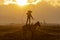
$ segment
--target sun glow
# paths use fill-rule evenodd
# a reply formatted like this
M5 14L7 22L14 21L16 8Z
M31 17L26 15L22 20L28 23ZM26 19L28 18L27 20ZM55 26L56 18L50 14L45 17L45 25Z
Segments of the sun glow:
M16 4L22 6L28 5L32 4L33 5L38 3L42 1L40 0L15 0L17 1L9 0L4 0L4 3L5 5L10 4Z
M22 6L28 5L26 4L28 3L27 0L16 0L16 4Z
M4 4L3 2L4 5L15 4L20 6L31 5L29 4L35 5L41 2L46 2L50 5L54 6L55 7L60 6L60 0L4 0Z

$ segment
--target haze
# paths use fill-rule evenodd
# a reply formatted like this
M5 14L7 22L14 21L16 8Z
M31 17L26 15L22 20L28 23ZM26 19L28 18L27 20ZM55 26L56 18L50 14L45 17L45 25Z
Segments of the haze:
M34 21L33 19L33 22L38 21L42 22L44 20L48 23L60 23L60 6L55 7L50 5L49 3L45 2L41 2L36 5L34 5L22 7L15 5L0 5L0 24L4 24L15 23L25 23L26 19L26 14L27 10L31 10L30 9L34 12L32 14L35 19ZM0 0L0 4L2 4L2 2L4 1Z

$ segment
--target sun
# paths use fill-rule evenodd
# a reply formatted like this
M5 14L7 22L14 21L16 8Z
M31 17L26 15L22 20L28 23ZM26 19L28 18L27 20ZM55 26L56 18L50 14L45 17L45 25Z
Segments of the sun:
M16 0L16 4L22 6L24 6L28 4L28 1L26 0Z

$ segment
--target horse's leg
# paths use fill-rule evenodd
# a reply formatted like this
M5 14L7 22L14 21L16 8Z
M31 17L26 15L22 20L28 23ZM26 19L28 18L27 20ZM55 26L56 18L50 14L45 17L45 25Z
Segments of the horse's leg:
M27 31L27 27L25 25L23 28L23 40L24 40L28 39L26 37Z

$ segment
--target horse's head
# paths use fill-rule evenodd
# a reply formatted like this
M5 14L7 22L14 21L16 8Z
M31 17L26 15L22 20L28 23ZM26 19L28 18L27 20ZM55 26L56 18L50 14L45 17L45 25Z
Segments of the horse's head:
M38 20L35 24L35 26L39 26L40 28L40 22Z

